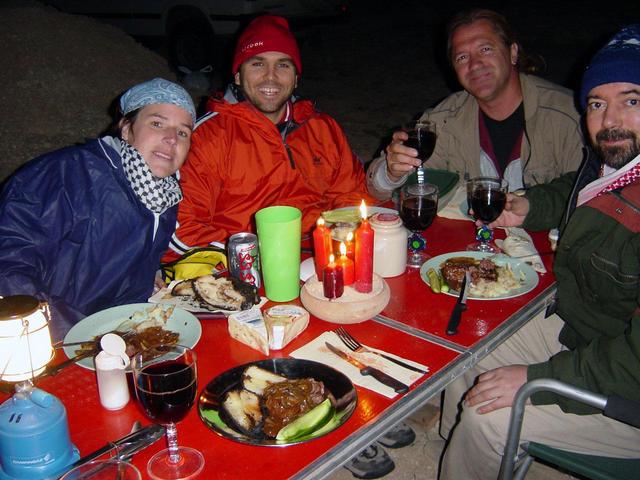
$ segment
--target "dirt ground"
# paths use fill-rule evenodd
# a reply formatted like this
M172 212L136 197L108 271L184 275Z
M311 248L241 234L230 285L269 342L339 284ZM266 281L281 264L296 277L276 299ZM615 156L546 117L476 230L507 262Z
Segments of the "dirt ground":
M113 100L130 85L158 75L175 79L164 58L115 28L86 17L63 14L30 0L0 3L0 60L0 111L4 115L0 127L0 182L16 168L36 155L99 135L108 125ZM345 130L355 151L365 161L370 160L394 128L404 123L457 88L443 59L443 25L451 14L471 4L463 0L450 0L446 2L354 0L351 15L346 21L313 27L300 33L303 67L299 93L317 100L320 108L336 117ZM640 2L621 2L596 9L584 1L573 1L495 0L481 4L504 12L511 21L528 51L542 54L547 62L547 71L542 75L559 83L575 88L586 58L623 24L640 20ZM216 72L213 78L214 88L224 85L225 72ZM191 91L196 97L204 92Z

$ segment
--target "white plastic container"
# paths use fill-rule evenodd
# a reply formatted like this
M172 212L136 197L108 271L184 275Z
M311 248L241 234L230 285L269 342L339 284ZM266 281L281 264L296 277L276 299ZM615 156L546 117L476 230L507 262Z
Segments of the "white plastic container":
M399 216L391 213L376 213L370 219L370 224L375 232L374 239L374 249L373 272L384 278L397 276L402 274L406 271L408 244L407 246L408 233Z
M101 404L105 409L112 410L118 410L124 407L129 401L130 397L126 374L126 369L130 361L126 353L126 342L119 336L112 333L107 333L102 338L100 343L103 350L95 357L95 363L99 394Z

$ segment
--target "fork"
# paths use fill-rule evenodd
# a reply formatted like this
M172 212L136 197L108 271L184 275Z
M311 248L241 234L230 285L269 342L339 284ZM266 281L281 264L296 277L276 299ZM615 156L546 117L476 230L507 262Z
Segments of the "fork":
M385 354L372 350L366 348L353 337L342 327L338 327L334 332L336 333L345 346L346 346L352 351L357 353L364 352L372 353L380 356L405 368L414 371L425 374L429 372L413 366Z

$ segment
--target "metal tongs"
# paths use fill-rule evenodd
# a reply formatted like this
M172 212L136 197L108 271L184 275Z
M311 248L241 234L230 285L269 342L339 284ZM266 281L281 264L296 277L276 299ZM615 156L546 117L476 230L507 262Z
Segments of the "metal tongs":
M109 453L112 459L124 461L130 460L132 456L159 440L164 434L164 427L157 424L152 424L139 429L117 440L108 443L104 446L86 456L81 458L73 464L69 466L68 470L87 463ZM97 466L96 472L102 467Z

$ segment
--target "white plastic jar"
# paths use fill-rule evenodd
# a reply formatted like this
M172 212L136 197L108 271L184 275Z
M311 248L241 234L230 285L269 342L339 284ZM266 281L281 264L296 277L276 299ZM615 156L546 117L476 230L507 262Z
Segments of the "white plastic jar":
M400 275L406 271L408 245L407 247L408 232L397 214L387 213L376 213L370 219L370 224L375 232L374 239L374 248L373 271L382 277L392 277Z
M102 351L95 358L95 363L99 395L100 401L103 407L109 410L117 410L123 408L129 401L130 397L125 368L129 365L129 358L126 354L126 344L120 336L112 333L108 333L102 336L101 343Z

